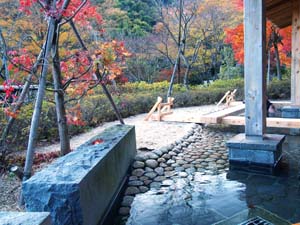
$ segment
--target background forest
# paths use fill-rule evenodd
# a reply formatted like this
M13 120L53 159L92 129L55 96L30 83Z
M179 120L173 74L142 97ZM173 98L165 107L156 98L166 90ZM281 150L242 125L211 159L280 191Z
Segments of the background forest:
M52 44L51 52L52 76L50 69L44 69L46 93L42 103L43 109L39 118L42 122L39 126L37 140L55 141L59 138L56 118L60 116L55 108L62 96L62 113L68 120L68 134L72 135L116 118L101 85L107 87L123 117L149 111L158 96L166 96L172 76L176 84L172 87L176 106L190 106L216 103L227 90L238 88L238 98L243 99L243 61L244 57L243 42L243 20L242 1L193 0L101 0L81 1L75 0L69 4L76 16L72 17L63 11L64 22L57 23L57 43ZM41 81L36 71L43 71L44 62L39 61L39 55L49 31L49 24L45 19L49 17L58 20L56 13L46 8L46 4L32 4L38 1L24 0L16 1L0 0L0 59L1 107L1 144L0 159L4 160L14 149L24 149L27 143L37 86ZM268 93L271 98L289 98L290 57L291 53L291 27L280 30L268 20L267 27L267 46L266 53L268 61L267 75L268 85ZM24 105L16 110L17 101L21 88L28 81L31 86ZM6 132L7 125L12 117L16 120L9 133ZM94 73L88 76L93 59ZM56 83L56 74L60 83ZM94 75L99 75L95 81Z

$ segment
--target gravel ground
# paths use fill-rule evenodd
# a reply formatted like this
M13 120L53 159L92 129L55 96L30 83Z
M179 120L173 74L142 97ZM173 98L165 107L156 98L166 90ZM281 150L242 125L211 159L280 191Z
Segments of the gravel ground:
M147 121L143 121L147 114L142 114L131 117L125 119L125 123L129 125L135 125L136 132L137 148L141 150L154 149L159 149L172 143L186 135L193 129L194 124L189 123L167 122ZM20 190L20 181L16 178L7 174L5 174L0 177L0 210L20 211L21 210L17 204L18 195ZM75 136L71 139L71 148L74 149L92 137L110 126L118 123L118 121L106 123L86 133ZM204 106L184 108L173 109L174 113L183 114L181 115L195 114L195 113L199 115L208 113L217 109L213 104L209 106ZM35 150L38 152L50 152L59 150L59 143L47 146L41 147Z

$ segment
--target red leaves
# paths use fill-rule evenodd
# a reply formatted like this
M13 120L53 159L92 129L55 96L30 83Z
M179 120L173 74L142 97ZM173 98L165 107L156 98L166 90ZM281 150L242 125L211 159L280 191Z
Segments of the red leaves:
M104 142L104 140L100 138L101 139L97 139L92 142L92 145L96 145L100 144Z
M97 12L97 8L90 3L90 1L87 1L87 2L82 8L76 15L74 18L74 22L75 21L82 26L84 26L91 27L90 20L94 20L97 24L97 25L101 25L103 22L102 16ZM63 16L67 18L72 17L73 15L81 5L82 1L80 0L73 0L65 11L63 12ZM61 5L59 5L59 8L61 8Z
M53 161L54 159L59 157L60 155L59 151L52 151L54 152L39 153L35 153L34 156L34 164L35 168L37 168L43 163L48 163ZM8 161L9 165L17 165L24 166L25 162L25 156L21 155L12 155L8 157Z
M91 4L89 0L83 5L83 0L71 0L67 8L68 9L63 10L62 7L64 1L58 1L58 2L55 8L52 7L51 2L45 1L40 1L43 6L42 10L48 17L52 17L57 18L62 17L68 20L69 18L73 17L74 21L78 23L79 25L91 28L91 21L95 22L97 26L101 25L103 22L102 16L97 12L97 8ZM34 4L38 4L36 0L19 0L20 4L19 10L27 14L31 14L31 8ZM102 28L97 29L101 32Z
M33 61L32 57L26 49L21 49L17 51L9 51L8 54L11 58L11 63L9 63L8 68L9 71L13 70L14 73L16 73L20 71L19 68L22 67L22 68L27 70L30 71L33 65Z
M12 85L11 86L12 81L4 81L3 84L3 86L5 94L5 100L7 100L9 98L15 96L13 95L14 89Z
M19 10L27 14L30 14L31 13L30 8L30 6L31 8L33 4L37 2L37 0L19 0L20 4Z
M238 10L243 10L244 3L243 0L234 0L234 4L235 4Z
M225 43L229 44L232 46L234 53L235 59L236 59L238 63L243 64L244 62L244 30L243 32L244 27L243 22L236 27L234 28L226 28L225 31L226 36L225 41ZM282 38L282 44L278 44L279 51L280 57L282 63L288 66L290 66L290 60L291 60L289 56L291 51L291 27L286 28L278 31ZM269 21L267 23L267 39L268 41L272 31L271 27L274 25ZM271 48L271 53L274 54L274 50L275 49Z
M59 155L60 155L58 151L54 151L56 152L39 153L35 153L34 160L34 164L36 165L40 165L41 163L50 162L54 159L59 157Z
M13 118L17 118L18 115L20 111L14 111L9 107L7 106L15 104L13 103L14 101L17 97L14 92L15 92L15 89L13 85L12 86L13 82L12 80L8 80L8 81L3 82L3 90L5 94L3 101L0 101L0 104L6 105L5 106L3 110L6 115Z

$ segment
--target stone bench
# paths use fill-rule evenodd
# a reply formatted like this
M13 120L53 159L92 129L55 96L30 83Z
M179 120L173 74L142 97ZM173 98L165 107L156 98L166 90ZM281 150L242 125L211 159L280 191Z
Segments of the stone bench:
M135 131L133 126L121 125L116 125L106 130L79 147L74 151L58 159L46 168L36 174L24 183L22 189L25 201L25 206L27 211L36 212L50 212L53 225L76 224L96 225L102 222L126 178L128 169L136 153Z

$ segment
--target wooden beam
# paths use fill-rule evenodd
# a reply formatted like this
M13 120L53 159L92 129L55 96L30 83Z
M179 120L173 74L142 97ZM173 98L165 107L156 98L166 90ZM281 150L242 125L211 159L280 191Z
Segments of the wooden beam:
M270 20L279 27L282 28L283 28L292 24L292 0L266 0L266 15L269 20Z
M245 116L246 120L245 129L246 136L253 136L262 138L265 132L266 124L266 108L265 103L266 83L265 78L266 58L265 54L266 44L266 27L265 4L265 0L244 0L244 6L245 48L245 99Z
M220 101L217 103L217 106L219 106L225 99L230 93L230 91L227 91Z
M220 123L222 120L222 118L230 115L242 113L245 109L245 105L243 104L241 104L236 106L227 108L219 111L207 114L208 115L200 116L199 118L202 122L203 123Z
M240 104L233 107L231 107L215 112L204 115L190 115L186 114L182 115L175 114L167 116L165 116L160 120L163 121L190 122L197 123L210 124L214 124L221 123L223 117L231 115L235 115L243 112L245 108L245 105L240 102ZM153 119L158 120L160 119L154 117L153 118Z
M147 115L145 119L144 118L145 121L149 120L149 119L158 107L162 101L163 100L160 96L159 98L158 96L157 101L150 111Z
M300 128L300 119L288 118L278 118L272 117L266 119L267 123L267 127L288 128ZM229 125L245 125L245 118L240 116L227 116L229 117L224 117L222 120L222 124Z
M299 0L293 0L293 10L292 31L292 56L291 77L291 100L293 105L300 106L300 5Z

